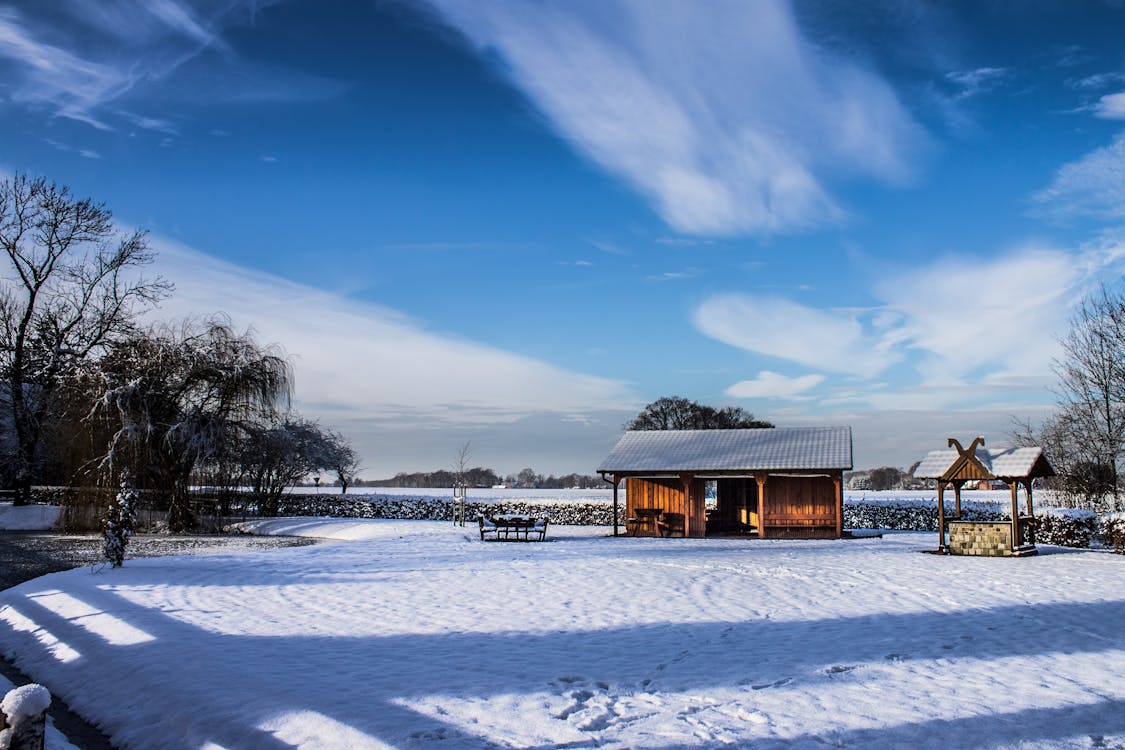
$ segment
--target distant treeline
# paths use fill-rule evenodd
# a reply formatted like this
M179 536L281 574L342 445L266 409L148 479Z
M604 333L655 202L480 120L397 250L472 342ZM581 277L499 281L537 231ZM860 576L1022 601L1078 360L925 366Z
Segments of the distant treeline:
M609 486L599 477L574 473L560 476L549 475L545 477L531 469L525 469L516 474L510 474L503 477L490 469L478 467L463 471L461 481L469 487L493 487L499 485L527 489L585 489L604 488ZM438 470L431 472L399 473L389 479L371 480L356 480L354 486L377 487L451 487L459 481L458 473L450 470Z

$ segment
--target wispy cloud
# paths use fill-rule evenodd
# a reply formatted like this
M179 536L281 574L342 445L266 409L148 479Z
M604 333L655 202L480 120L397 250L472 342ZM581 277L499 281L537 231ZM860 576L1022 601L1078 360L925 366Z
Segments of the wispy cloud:
M821 374L811 374L792 378L769 371L760 371L756 379L740 381L727 389L726 394L735 398L749 399L754 398L767 398L796 399L822 383L826 378Z
M959 88L954 99L963 99L992 91L1002 84L1009 75L1007 69L994 67L983 67L974 69L950 72L946 74L946 79Z
M657 282L685 280L697 277L703 273L703 269L693 267L684 269L680 271L673 271L650 275L646 279Z
M1111 145L1095 150L1076 161L1063 165L1056 173L1050 185L1034 194L1032 198L1043 214L1063 219L1080 216L1088 216L1111 220L1125 219L1125 132L1117 135Z
M1084 89L1102 89L1120 84L1125 82L1125 72L1113 71L1087 76L1083 78L1067 80L1067 84L1073 88Z
M1101 281L1118 272L1125 253L1125 242L1110 236L1074 252L1028 245L1000 257L952 256L905 273L888 269L878 274L871 291L877 302L867 310L843 310L812 307L779 297L720 294L705 300L695 311L696 328L708 336L746 350L822 371L847 375L865 384L851 396L823 391L817 394L826 403L862 402L878 408L915 408L960 403L971 395L1019 392L1033 382L1039 389L1047 384L1052 357L1057 350L1056 335L1064 331L1072 307ZM811 379L786 379L772 374L734 385L727 394L748 397L801 385L803 395L823 384ZM872 380L896 367L896 386L877 385Z
M226 263L164 238L153 239L160 254L157 269L176 284L176 294L162 306L158 318L226 312L239 327L254 325L263 341L280 341L295 357L298 402L310 416L354 420L378 420L384 424L423 424L461 428L513 422L548 413L569 418L636 407L639 400L624 383L570 371L552 364L451 335L427 330L423 324L388 308L355 302L270 275Z
M860 312L813 308L776 296L753 296L741 294L719 294L706 299L694 312L694 323L701 332L717 340L733 346L821 370L869 377L884 369L888 363L886 357L878 352L879 342Z
M177 129L169 119L135 112L128 97L136 90L165 80L208 50L219 53L202 79L167 89L165 98L190 97L200 87L208 98L230 97L231 80L240 82L234 87L254 99L294 98L309 90L333 92L343 88L309 75L287 75L262 64L243 60L224 42L223 33L229 26L245 21L266 3L261 0L80 0L59 4L24 3L15 8L0 8L0 68L11 101L89 124L100 129L115 129L122 123L175 136ZM237 68L236 75L219 75L230 68Z
M814 45L803 35L788 4L781 2L717 2L703 13L691 2L654 5L640 0L549 5L502 1L478 4L431 0L441 18L464 33L478 48L502 59L510 76L544 114L551 125L582 154L644 194L672 229L690 234L723 235L777 232L840 220L846 213L826 186L826 178L845 174L895 182L910 176L917 147L927 139L883 80L850 60Z

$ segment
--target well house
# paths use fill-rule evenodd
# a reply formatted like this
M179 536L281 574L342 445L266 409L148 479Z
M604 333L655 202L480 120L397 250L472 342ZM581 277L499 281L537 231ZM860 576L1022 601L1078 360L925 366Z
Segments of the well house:
M625 483L627 531L638 534L638 520L663 519L642 530L652 533L681 533L688 538L721 535L748 535L763 538L840 538L843 534L842 520L843 472L852 468L852 436L850 426L715 430L627 431L597 471L614 487L615 530L618 534L618 490ZM714 482L714 497L709 503L707 489L709 482Z

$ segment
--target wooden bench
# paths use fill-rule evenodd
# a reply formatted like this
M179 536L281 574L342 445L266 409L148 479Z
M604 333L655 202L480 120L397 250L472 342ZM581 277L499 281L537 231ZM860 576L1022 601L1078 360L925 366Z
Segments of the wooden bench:
M483 516L478 519L482 541L544 541L548 523L546 518L534 518L526 516L510 515L500 515L498 516Z
M677 534L682 537L685 536L685 519L684 514L678 513L664 513L657 524L661 537L669 537Z

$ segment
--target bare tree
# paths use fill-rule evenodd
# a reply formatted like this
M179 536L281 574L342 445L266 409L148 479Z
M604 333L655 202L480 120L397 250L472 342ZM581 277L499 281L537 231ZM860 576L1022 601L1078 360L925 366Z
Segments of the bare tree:
M291 380L290 365L275 348L259 346L250 333L238 335L223 318L200 323L187 321L178 328L157 327L116 343L89 376L96 403L88 420L108 426L111 433L108 448L100 463L101 472L112 481L123 468L132 467L131 475L147 487L169 494L169 527L177 531L192 527L194 520L188 494L192 473L223 455L254 426L274 422L288 404Z
M330 431L325 434L328 442L328 452L325 458L325 468L329 469L335 473L341 487L341 494L345 494L349 486L355 479L360 467L360 461L354 449L346 438L339 433Z
M469 467L469 459L471 455L471 441L466 441L459 449L453 465L453 469L456 483L460 486L466 486L466 473Z
M1115 507L1120 505L1119 458L1125 450L1125 298L1103 288L1098 295L1086 298L1074 313L1068 334L1060 340L1062 355L1053 366L1058 377L1059 414L1051 428L1064 434L1057 440L1092 465L1103 464L1111 481Z
M152 305L170 292L170 285L159 278L147 279L137 271L154 259L142 231L121 235L113 227L111 212L101 204L73 197L68 188L19 174L0 182L0 244L8 265L0 295L0 365L7 388L6 399L15 438L14 472L18 504L27 501L36 466L45 421L60 383L84 360L103 349L112 338L128 330L140 308Z

